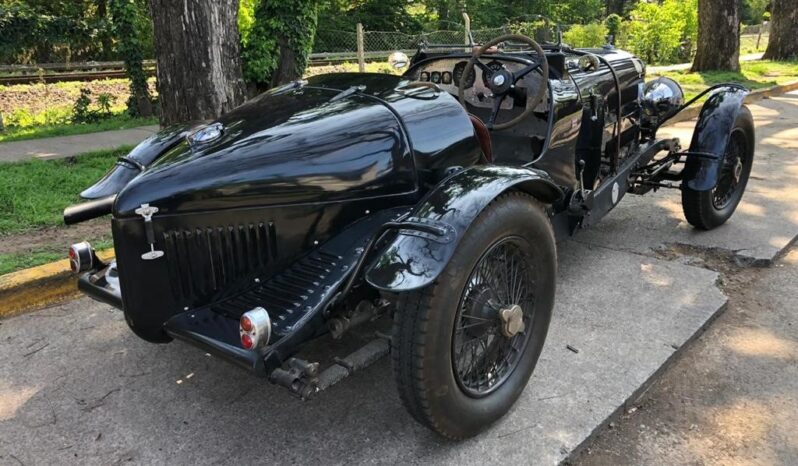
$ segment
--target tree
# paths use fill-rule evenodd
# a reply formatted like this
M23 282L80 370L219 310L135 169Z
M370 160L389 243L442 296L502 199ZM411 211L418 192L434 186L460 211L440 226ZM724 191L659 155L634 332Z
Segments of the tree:
M137 19L139 15L138 6L134 0L111 0L110 9L112 13L113 31L118 40L117 49L125 64L126 73L130 81L130 96L127 103L128 113L133 116L149 117L153 114L152 103L146 76L143 66L143 57L142 53L143 35Z
M245 90L240 61L240 42L237 24L238 0L219 1L215 0L186 0L179 2L168 0L150 0L150 9L153 20L155 40L155 53L158 65L157 74L157 84L161 109L161 123L165 125L193 120L212 119L242 103L245 98Z
M261 0L255 8L254 21L242 54L245 78L259 89L264 89L295 80L303 75L313 43L317 24L318 6L317 0Z
M793 60L798 59L798 2L795 0L774 0L772 6L769 43L763 58L775 60Z
M739 48L740 44L739 37L740 31L739 8L738 0L698 0L698 32L696 54L693 62L692 71L724 70L733 71L739 71Z

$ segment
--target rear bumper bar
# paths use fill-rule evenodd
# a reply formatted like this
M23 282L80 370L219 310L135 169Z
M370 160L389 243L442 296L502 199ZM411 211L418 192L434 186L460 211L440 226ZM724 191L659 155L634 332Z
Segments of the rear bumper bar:
M106 303L119 309L123 309L122 297L116 270L116 262L113 261L109 264L102 264L99 270L92 270L81 275L78 280L78 289L93 299Z

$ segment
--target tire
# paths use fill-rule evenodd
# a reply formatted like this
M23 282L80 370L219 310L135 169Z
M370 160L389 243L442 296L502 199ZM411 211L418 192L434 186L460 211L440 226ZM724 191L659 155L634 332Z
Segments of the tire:
M689 188L684 181L682 185L682 204L686 221L699 230L710 230L723 224L732 216L742 197L749 179L754 157L754 125L752 116L748 107L742 106L736 119L724 154L723 165L717 187L707 191L696 191ZM685 173L697 173L700 161L696 158L688 158L685 168ZM741 161L738 172L736 162L737 158ZM731 177L727 186L726 177Z
M391 350L394 374L402 402L410 414L423 425L449 439L462 439L475 435L503 416L522 393L535 367L545 341L554 302L557 263L555 239L551 225L542 205L531 197L521 193L509 192L494 200L478 217L463 237L447 267L433 284L420 290L399 294L394 321ZM505 254L502 266L525 267L513 277L528 274L533 280L516 280L519 299L526 307L522 312L526 328L513 335L495 333L497 322L501 332L509 332L507 321L494 320L494 312L510 308L489 297L501 295L499 288L480 283L487 266L503 249ZM480 361L484 363L495 353L507 358L507 368L495 366L488 372L485 393L478 393L480 384L462 364L467 345L473 344L472 331L478 334L484 333L485 352ZM466 324L454 329L455 323L467 318L476 319L476 329L466 329ZM488 319L468 314L474 309L487 313ZM521 282L532 292L532 302L522 288ZM471 350L472 367L477 359ZM490 387L491 375L497 378ZM482 348L482 339L474 346ZM517 349L506 350L507 344ZM509 295L509 287L501 290ZM476 304L483 295L487 298Z

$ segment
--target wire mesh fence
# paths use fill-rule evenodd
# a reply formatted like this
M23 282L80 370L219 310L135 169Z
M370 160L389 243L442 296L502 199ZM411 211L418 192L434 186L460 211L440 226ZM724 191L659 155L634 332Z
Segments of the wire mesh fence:
M413 51L423 44L443 44L452 45L468 43L468 32L462 27L458 29L454 27L450 30L441 30L411 34L393 31L364 31L362 35L363 43L363 51L365 58L381 56L387 57L392 51ZM325 30L318 30L310 60L320 61L333 60L358 59L358 39L356 31ZM510 32L507 26L473 30L469 31L475 42L484 42L495 37Z

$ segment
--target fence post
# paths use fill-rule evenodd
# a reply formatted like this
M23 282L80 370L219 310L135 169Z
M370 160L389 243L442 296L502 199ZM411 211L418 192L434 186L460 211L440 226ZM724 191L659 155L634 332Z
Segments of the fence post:
M363 27L361 23L357 23L357 55L360 73L365 72L365 63L364 40L364 36Z
M466 12L463 12L462 14L464 22L465 38L464 36L465 45L470 45L471 43L471 27L470 18Z

